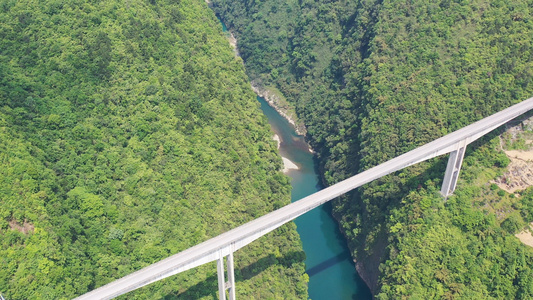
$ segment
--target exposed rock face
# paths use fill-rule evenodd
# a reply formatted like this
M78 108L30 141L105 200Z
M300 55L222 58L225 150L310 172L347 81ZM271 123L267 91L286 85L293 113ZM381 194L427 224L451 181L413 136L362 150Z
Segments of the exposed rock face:
M509 126L506 130L500 137L500 142L501 148L511 161L505 173L494 181L499 187L509 193L514 193L525 189L530 186L533 186L533 140L531 140L531 134L533 122L533 118L529 118L521 121L517 125ZM506 150L506 148L513 147L518 142L522 143L521 148L522 150Z
M306 130L305 125L300 122L297 122L296 117L289 114L289 107L281 104L281 98L277 95L260 86L258 83L253 80L251 84L253 91L260 97L264 98L270 106L271 106L284 118L291 124L296 128L296 133L299 135L306 135Z
M533 236L530 229L529 230L525 230L515 235L516 237L520 239L521 242L528 246L533 247ZM533 221L530 225L530 228L533 228Z
M28 234L34 231L34 225L24 220L23 224L20 224L15 220L14 219L9 222L10 229L18 231L24 234Z
M517 125L508 127L504 134L500 135L500 144L502 149L511 161L508 166L506 172L501 176L494 180L499 187L509 193L517 193L533 185L533 142L531 134L533 130L533 117L522 121ZM531 231L533 224L531 222L529 230L527 229L515 235L523 243L533 248L533 235ZM526 150L503 150L514 143L522 138L522 146ZM510 145L503 145L507 143Z
M495 183L502 189L509 193L512 193L526 189L528 187L533 185L533 159L524 159L529 156L533 158L533 151L518 151L514 150L512 151L505 151L511 162L508 166L508 170L500 177L495 180Z
M381 234L379 238L375 242L372 248L372 253L371 255L357 261L355 261L356 270L367 285L371 291L372 295L376 295L379 290L379 277L380 273L379 266L384 260L388 243L387 238L385 234Z

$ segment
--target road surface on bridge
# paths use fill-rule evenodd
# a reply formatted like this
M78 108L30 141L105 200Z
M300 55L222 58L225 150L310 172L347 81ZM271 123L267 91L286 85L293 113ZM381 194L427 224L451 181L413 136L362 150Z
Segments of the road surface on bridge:
M260 237L305 213L333 199L369 182L414 164L457 150L459 144L467 144L475 140L511 120L533 109L533 97L497 113L399 156L306 197L224 233L126 276L101 287L77 298L78 299L110 299L162 279L206 263L217 260L232 253Z

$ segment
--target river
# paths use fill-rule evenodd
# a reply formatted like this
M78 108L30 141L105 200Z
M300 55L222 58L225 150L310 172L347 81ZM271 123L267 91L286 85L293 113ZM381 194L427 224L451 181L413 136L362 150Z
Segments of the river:
M348 248L336 222L331 215L331 204L327 203L299 217L295 221L306 255L306 271L309 276L309 298L314 300L347 299L371 299L370 291L357 273ZM313 154L309 150L308 146L303 137L296 134L295 128L262 98L258 97L263 112L267 117L274 133L278 135L281 141L279 154L295 163L300 169L291 169L286 174L291 177L292 193L291 198L293 202L322 189L317 171Z
M299 217L295 221L303 245L303 249L306 255L306 272L309 276L308 290L310 299L317 300L371 299L371 292L357 273L345 240L331 214L331 203L327 203ZM309 151L309 147L302 136L296 134L296 129L262 98L257 97L263 111L274 132L281 140L279 151L281 155L296 164L300 168L289 170L286 174L292 178L291 184L292 188L291 201L293 202L322 189L313 154ZM224 23L219 19L223 32L228 32Z

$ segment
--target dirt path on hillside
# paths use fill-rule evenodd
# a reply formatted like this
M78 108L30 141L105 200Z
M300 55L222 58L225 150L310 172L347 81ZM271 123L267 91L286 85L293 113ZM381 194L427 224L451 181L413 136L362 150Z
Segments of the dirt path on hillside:
M533 236L530 230L525 230L520 233L515 235L515 236L519 238L521 242L528 246L533 247ZM533 221L530 225L530 227L533 226Z

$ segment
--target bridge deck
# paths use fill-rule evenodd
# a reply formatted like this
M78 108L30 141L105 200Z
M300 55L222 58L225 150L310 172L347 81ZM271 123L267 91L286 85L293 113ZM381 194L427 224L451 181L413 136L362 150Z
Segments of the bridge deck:
M506 109L417 148L329 187L299 200L204 242L167 258L108 284L77 298L78 299L110 299L162 279L228 255L260 237L305 213L333 199L369 182L414 164L457 150L459 143L466 145L511 120L533 109L533 97Z

